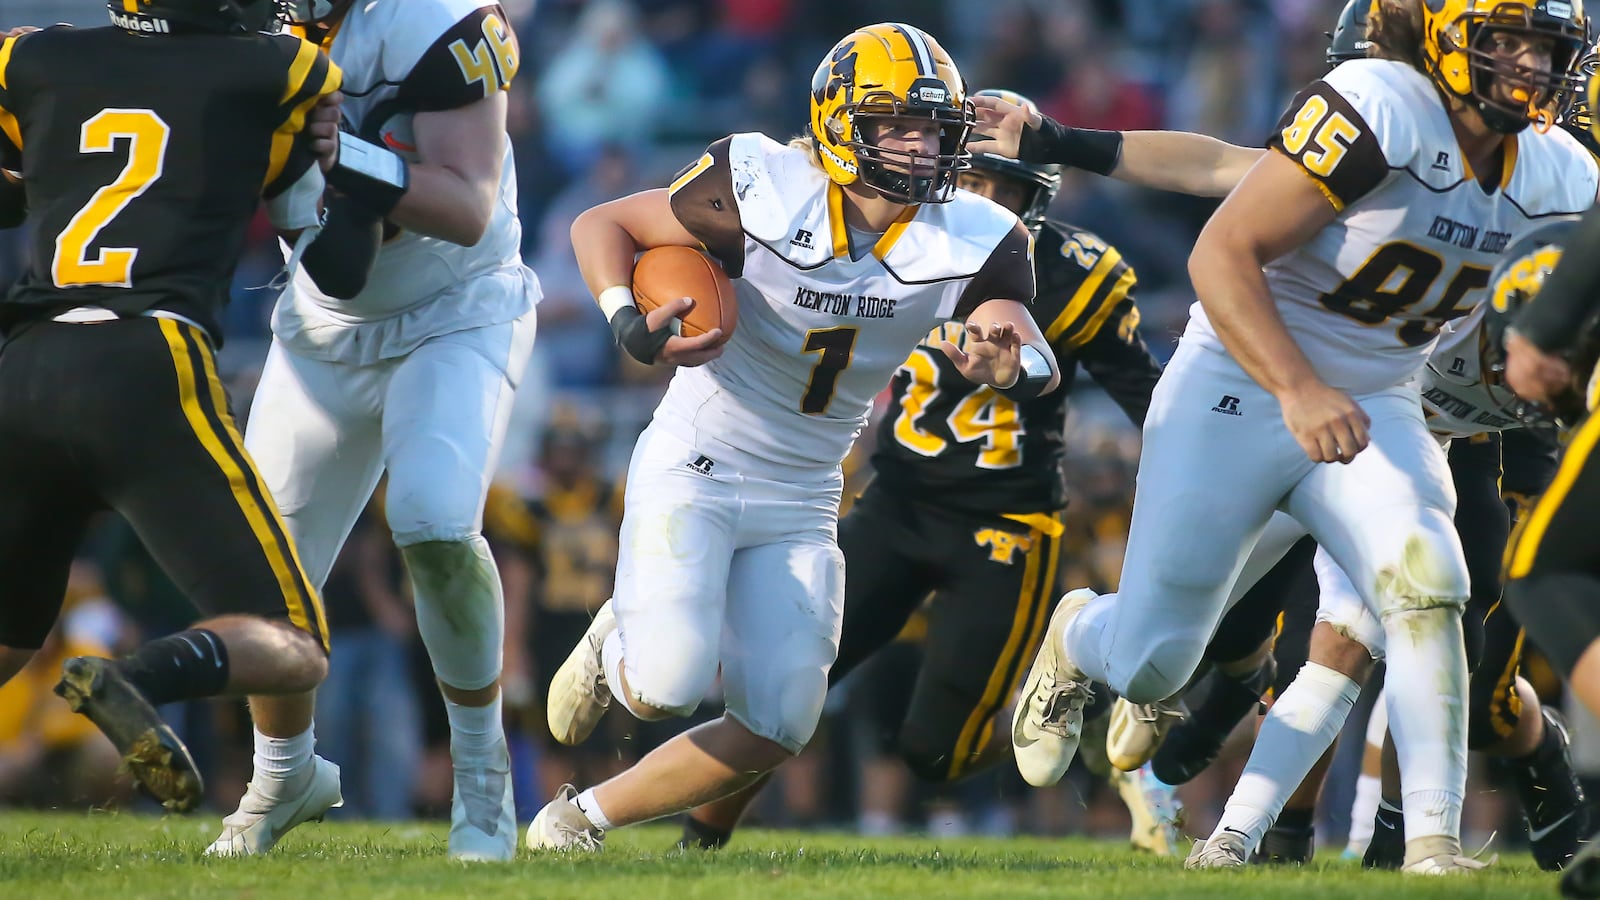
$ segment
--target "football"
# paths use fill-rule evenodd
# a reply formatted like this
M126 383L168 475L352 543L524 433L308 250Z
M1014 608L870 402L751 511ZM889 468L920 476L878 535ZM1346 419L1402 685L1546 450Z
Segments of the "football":
M680 318L682 322L681 332L684 337L694 337L720 327L725 339L732 336L737 323L737 301L731 281L718 263L698 250L680 246L665 246L651 249L642 254L635 263L632 287L637 307L643 314L677 298L692 297L697 304Z

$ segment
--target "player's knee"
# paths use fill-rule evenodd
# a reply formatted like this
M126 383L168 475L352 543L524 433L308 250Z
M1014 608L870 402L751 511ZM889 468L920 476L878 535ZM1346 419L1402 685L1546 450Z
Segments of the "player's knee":
M1521 714L1521 703L1513 688L1508 690L1504 684L1494 684L1487 688L1480 688L1474 678L1469 693L1468 726L1468 749L1475 752L1487 749L1501 743L1514 734Z
M655 712L657 718L690 716L710 691L717 676L717 646L715 642L682 630L669 628L651 633L649 639L654 648L670 649L670 653L656 652L625 652L623 666L629 708L637 712L644 708ZM641 718L651 718L650 712L643 712Z
M385 517L397 546L403 548L426 542L463 542L478 536L480 529L480 491L470 491L457 485L460 480L444 477L437 479L409 479L411 483L402 485L392 478L385 500Z
M1436 529L1421 529L1404 541L1399 557L1377 568L1377 589L1384 618L1394 612L1448 608L1458 613L1465 607L1470 591L1470 581L1459 543L1450 527L1450 535L1439 534Z
M1182 689L1200 663L1205 646L1205 635L1199 633L1167 636L1151 644L1140 664L1120 684L1112 683L1113 689L1124 698L1135 704L1154 703L1172 696Z
M954 780L960 773L963 766L957 764L954 754L954 741L945 742L937 741L903 732L897 744L897 752L910 771L921 781L937 784Z

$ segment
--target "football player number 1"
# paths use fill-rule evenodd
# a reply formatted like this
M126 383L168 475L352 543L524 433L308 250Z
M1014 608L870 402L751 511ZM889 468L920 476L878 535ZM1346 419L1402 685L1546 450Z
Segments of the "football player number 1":
M57 236L51 270L53 284L58 287L97 285L131 287L132 268L139 249L131 247L102 247L91 252L91 247L105 226L161 177L171 129L155 112L147 109L104 109L81 124L79 153L115 153L122 141L129 159L115 180L97 190Z

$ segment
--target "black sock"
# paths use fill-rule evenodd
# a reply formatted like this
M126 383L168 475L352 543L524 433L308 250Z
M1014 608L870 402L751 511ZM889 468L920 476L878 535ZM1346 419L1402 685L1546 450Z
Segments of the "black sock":
M699 821L692 814L685 817L682 837L678 846L686 849L690 848L710 850L722 849L730 842L732 833L731 829L724 830Z
M115 662L121 674L155 706L180 701L210 697L221 693L227 685L229 674L228 655L222 640L210 630L191 629L148 642L132 654Z
M1287 830L1302 831L1311 828L1314 823L1314 809L1304 808L1284 808L1272 827Z

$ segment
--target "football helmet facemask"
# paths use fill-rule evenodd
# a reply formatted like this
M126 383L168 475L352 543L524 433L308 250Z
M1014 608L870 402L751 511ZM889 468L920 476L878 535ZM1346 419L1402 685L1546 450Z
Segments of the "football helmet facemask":
M965 145L976 115L954 61L934 39L915 27L887 22L859 29L838 42L817 68L812 81L809 128L819 163L834 183L845 186L859 181L889 198L904 203L943 203L954 197L957 172L968 167L970 158ZM927 117L939 126L939 149L935 155L880 148L869 140L873 119Z
M158 34L174 32L195 33L245 34L263 31L275 31L288 19L291 0L108 0L107 7L113 24L137 34Z
M1349 0L1342 11L1333 32L1327 35L1330 41L1326 54L1327 65L1331 68L1351 60L1366 58L1371 44L1366 35L1367 22L1374 0Z
M1558 106L1561 110L1561 126L1593 154L1600 158L1600 139L1595 134L1596 122L1593 114L1592 93L1598 86L1593 78L1600 67L1600 42L1592 44L1577 64L1576 71L1581 84L1558 100Z
M1470 103L1493 131L1511 135L1536 122L1543 131L1553 124L1559 111L1555 105L1559 97L1577 87L1576 64L1585 49L1587 26L1582 0L1422 0L1423 34L1422 49L1429 76L1439 88ZM1489 48L1494 35L1507 33L1554 40L1551 68L1546 71L1515 65L1497 57ZM1494 99L1494 84L1501 77L1528 85L1514 88L1511 102Z
M1568 218L1541 225L1512 244L1491 273L1480 351L1483 377L1495 392L1507 395L1501 409L1528 425L1570 427L1582 417L1586 402L1574 386L1547 406L1516 397L1503 383L1506 364L1505 337L1520 310L1536 299L1576 230L1576 218ZM1579 358L1592 364L1594 354L1593 337L1580 342Z
M1029 187L1030 198L1019 213L1019 217L1029 229L1035 229L1042 225L1050 205L1061 186L1062 179L1061 166L1053 164L1047 165L1030 164L992 153L972 154L970 164L973 170L1020 181ZM973 93L973 96L991 96L1024 108L1031 114L1037 111L1036 104L1029 98L1008 90L987 89Z

